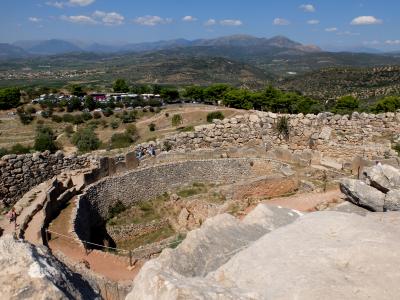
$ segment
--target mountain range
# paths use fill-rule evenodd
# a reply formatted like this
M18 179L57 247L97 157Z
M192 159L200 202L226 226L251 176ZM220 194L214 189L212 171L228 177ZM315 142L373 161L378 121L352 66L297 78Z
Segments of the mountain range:
M155 51L178 48L195 47L253 47L266 49L270 47L287 48L299 51L308 52L317 52L322 50L318 47L313 45L309 46L296 42L282 36L278 36L271 38L259 38L248 35L235 35L212 39L199 39L191 41L184 39L179 39L144 43L115 45L95 43L91 44L87 44L75 41L70 41L55 39L40 41L18 41L12 44L1 44L0 53L0 57L5 58L18 58L37 55L53 55L77 52L114 53L141 52Z

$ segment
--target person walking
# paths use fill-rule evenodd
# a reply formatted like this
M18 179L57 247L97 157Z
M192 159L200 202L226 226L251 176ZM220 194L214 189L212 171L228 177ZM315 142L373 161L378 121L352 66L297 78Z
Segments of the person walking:
M17 216L18 216L16 212L15 207L13 207L8 214L8 216L10 223L14 223L14 228L15 232L18 226L17 221Z

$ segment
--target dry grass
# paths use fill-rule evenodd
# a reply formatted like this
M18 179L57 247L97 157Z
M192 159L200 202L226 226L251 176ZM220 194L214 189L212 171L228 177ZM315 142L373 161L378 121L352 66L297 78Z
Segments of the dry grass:
M163 138L167 134L172 133L177 131L177 127L171 126L171 119L174 114L182 114L183 122L179 127L195 126L207 123L206 117L209 112L216 111L222 111L225 117L229 118L242 113L240 110L203 105L172 105L158 113L148 112L140 112L138 115L138 121L135 123L140 137L137 143L145 142L159 138ZM53 122L49 119L44 119L37 116L35 121L28 125L22 125L17 117L13 118L8 118L6 112L0 116L0 147L11 148L14 144L19 143L28 146L32 146L34 141L35 129L37 125L37 120L42 120L44 124L51 127L58 137L58 141L66 153L74 152L76 149L70 142L68 137L63 134L65 128L70 123L57 123ZM114 116L106 117L101 118L106 121L108 126L104 128L102 125L98 125L96 132L103 144L107 145L111 137L115 133L123 133L128 125L120 122L120 126L116 129L112 129L110 125L111 121L118 118ZM156 129L153 133L148 127L150 123L155 123ZM77 127L87 126L84 123ZM61 116L65 113L55 113ZM79 114L77 112L72 114Z

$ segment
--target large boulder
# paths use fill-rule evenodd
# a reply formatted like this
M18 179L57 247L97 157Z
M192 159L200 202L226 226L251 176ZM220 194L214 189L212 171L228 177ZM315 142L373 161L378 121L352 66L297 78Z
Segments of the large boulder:
M207 220L200 229L189 232L185 240L174 250L166 248L157 259L147 262L135 280L135 286L132 292L128 295L126 299L214 299L214 295L222 294L224 299L238 299L239 292L234 289L227 291L222 287L210 285L197 279L205 276L227 262L231 257L268 232L295 221L301 214L296 211L284 208L272 207L262 204L252 211L244 220L240 221L232 216L227 214L218 215ZM172 282L176 289L169 289ZM178 278L187 279L177 282ZM197 290L200 286L204 287Z
M100 299L97 293L93 290L91 286L78 275L72 272L60 262L48 253L44 247L35 247L23 241L15 240L9 235L0 238L0 291L1 299Z
M389 165L383 165L379 164L379 165L364 169L363 173L370 183L370 185L374 187L384 193L386 193L392 189L400 188L400 170Z
M171 263L171 257L181 255L184 260L204 262L203 257L210 255L205 247L202 251L194 251L199 245L189 245L193 240L188 240L174 250L164 251L159 258L146 263L136 278L132 292L128 295L126 299L284 299L400 299L400 273L398 269L400 262L400 212L369 214L365 216L330 211L311 213L300 217L293 223L264 234L254 242L238 248L227 253L223 247L216 257L227 256L227 261L215 269L203 269L205 273L189 272L182 272ZM222 234L217 244L223 244L223 239L232 237ZM238 240L247 238L239 233L234 237ZM214 232L224 232L226 224Z
M385 194L374 188L368 185L364 182L359 180L351 179L343 179L340 184L340 188L343 193L347 196L347 199L356 205L360 206L372 211L379 212L384 212Z
M400 211L400 190L391 190L386 194L384 208L385 211Z

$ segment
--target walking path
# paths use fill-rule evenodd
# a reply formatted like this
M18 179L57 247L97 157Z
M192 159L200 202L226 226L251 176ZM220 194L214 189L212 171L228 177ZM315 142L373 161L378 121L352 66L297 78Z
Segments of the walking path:
M48 230L67 236L68 238L51 234L51 238L49 241L49 247L54 251L59 251L66 256L77 263L84 261L88 262L91 270L96 273L101 275L113 281L118 281L133 280L139 271L143 262L138 262L132 270L129 270L129 258L115 255L106 252L95 250L91 251L87 256L84 249L77 241L73 240L73 237L69 231L69 227L71 222L72 211L76 204L76 198L73 198L70 203L50 225Z

